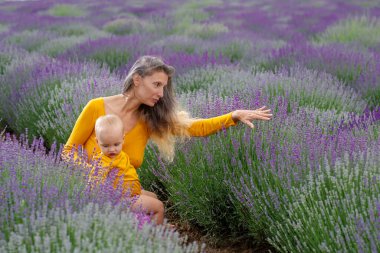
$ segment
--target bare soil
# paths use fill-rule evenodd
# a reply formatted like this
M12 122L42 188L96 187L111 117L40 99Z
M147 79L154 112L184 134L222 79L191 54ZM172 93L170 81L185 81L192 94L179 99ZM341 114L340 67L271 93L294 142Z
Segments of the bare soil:
M205 253L266 253L270 252L274 253L277 251L267 243L256 243L256 244L252 241L242 240L238 242L232 243L228 241L222 242L217 242L213 240L204 234L200 229L190 225L190 224L180 221L179 217L174 214L169 212L165 215L169 223L174 226L176 231L180 233L181 236L187 236L187 242L190 243L195 241L199 244L203 243L206 245L205 249Z

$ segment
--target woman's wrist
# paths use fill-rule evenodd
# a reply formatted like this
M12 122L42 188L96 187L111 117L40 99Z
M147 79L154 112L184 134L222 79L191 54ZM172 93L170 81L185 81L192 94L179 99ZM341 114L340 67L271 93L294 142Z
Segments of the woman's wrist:
M238 111L236 110L231 113L232 120L236 123L239 121L238 115Z

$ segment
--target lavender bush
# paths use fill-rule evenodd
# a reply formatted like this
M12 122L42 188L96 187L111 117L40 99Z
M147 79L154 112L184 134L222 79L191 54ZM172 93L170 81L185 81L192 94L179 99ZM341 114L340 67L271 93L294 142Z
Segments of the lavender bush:
M320 168L326 167L324 155L327 159L328 165L334 166L340 158L347 154L351 161L355 161L355 154L363 149L375 139L374 135L368 136L366 132L360 132L354 133L349 130L339 131L329 131L330 127L317 124L315 115L299 111L296 115L288 115L281 125L272 130L266 129L251 137L251 142L254 143L250 150L242 145L238 147L244 153L240 161L245 171L240 175L236 171L237 177L227 179L228 185L230 186L242 215L248 222L252 235L259 236L263 239L268 234L267 227L276 222L282 222L284 217L280 215L286 213L287 203L291 203L297 200L297 196L290 194L291 189L298 189L308 176L315 176L320 174ZM295 120L299 117L308 121ZM369 119L367 125L371 124Z
M54 89L49 91L49 100L45 101L44 107L41 109L41 113L38 120L34 124L38 134L45 136L46 143L52 143L56 141L59 143L65 143L70 135L70 132L83 108L89 100L93 98L115 94L120 91L122 82L122 80L113 75L106 69L102 69L97 73L68 80L64 80L59 87L55 87ZM40 106L36 103L28 105L32 107L36 107Z
M277 1L257 1L253 2L247 1L240 1L239 4L233 3L226 3L219 5L209 7L205 10L213 14L209 21L222 22L228 26L230 30L237 30L249 33L258 33L270 38L280 38L287 40L297 37L308 38L319 32L322 32L328 26L350 15L361 14L368 10L364 7L345 2L334 1L330 1L314 3L295 0L290 0L285 2Z
M228 63L228 59L220 55L217 56L212 53L207 51L203 53L199 54L190 54L182 52L166 52L162 50L153 49L148 51L150 55L157 55L161 57L164 61L173 66L175 66L176 74L179 76L184 73L193 69L204 66L210 65L214 66L215 65L224 65ZM119 68L117 72L121 74L123 77L126 76L132 64L140 55L136 55L131 62L127 65Z
M27 52L26 51L12 46L1 44L0 45L0 76L6 74L7 70L12 63L13 61L18 60L27 56Z
M64 61L59 61L34 55L36 56L17 61L11 66L5 75L1 77L4 84L1 103L2 103L2 114L6 122L16 132L21 133L28 129L31 136L43 136L48 141L48 145L52 144L54 140L60 140L60 143L64 143L64 139L72 128L73 121L66 121L67 117L71 117L70 114L79 115L77 110L80 110L87 101L83 101L104 92L108 94L115 91L115 85L120 88L119 80L109 74L109 70L90 63L71 63ZM56 125L57 121L57 115L62 115L63 126L67 127L63 134L61 125ZM86 97L76 92L80 91L86 91ZM73 99L77 96L78 100L73 103ZM72 95L69 100L68 94Z
M270 228L272 235L269 240L280 252L310 252L318 250L322 251L343 252L377 252L380 246L378 239L380 235L379 225L380 205L380 190L378 182L380 178L379 161L378 154L380 145L377 143L356 154L354 159L350 159L348 155L343 156L332 168L327 162L318 175L312 176L299 188L293 188L289 191L293 197L293 201L289 201L286 206L286 211Z
M58 162L53 152L46 157L42 145L49 147L54 141L65 142L75 120L85 103L91 98L119 93L121 82L134 61L143 54L159 55L176 69L175 82L181 104L196 117L211 117L237 109L258 107L265 104L273 110L274 118L269 122L255 122L256 130L238 126L203 139L195 138L178 146L175 161L171 164L164 163L151 145L146 153L143 167L139 172L144 188L156 190L183 222L194 225L215 241L226 243L234 241L270 242L277 251L354 251L365 252L378 250L378 159L380 123L379 104L380 47L377 34L380 5L375 1L267 1L263 0L230 2L210 1L171 2L141 1L132 3L119 0L108 2L7 1L0 4L0 110L1 126L19 134L28 128L29 135L44 135L44 142L35 140L35 146L17 145L7 137L0 142L0 186L1 210L0 251L116 251L120 250L153 251L197 251L183 245L184 241L174 234L162 233L148 224L143 228L141 219L130 219L131 213L120 212L128 203L117 203L119 193L108 188L100 188L91 195L86 189L83 179L84 175L69 165ZM74 219L87 220L88 227ZM159 243L156 236L168 238Z
M3 252L71 252L100 252L98 251L116 252L203 252L202 247L193 242L185 246L186 238L180 238L178 232L168 231L161 227L154 227L146 225L141 229L137 229L135 217L132 213L121 210L118 207L106 206L101 209L96 204L89 204L80 211L74 212L68 212L66 208L58 208L44 212L36 218L32 216L28 219L33 219L32 224L20 224L11 235L8 241L0 241L0 250Z
M103 26L103 30L112 34L119 35L125 35L137 33L140 33L142 30L147 29L148 23L144 22L144 20L140 20L136 17L132 16L131 17L123 18L116 19L108 22Z
M30 30L26 30L21 32L13 34L5 39L6 42L12 45L16 45L30 52L38 50L41 46L42 45L47 42L54 38L56 38L56 35L52 33L47 31Z
M262 68L274 71L285 66L288 68L296 64L298 64L317 71L330 73L346 84L352 87L359 92L366 98L369 103L374 106L378 106L378 102L376 99L379 95L379 80L378 73L379 65L378 61L379 57L377 54L373 54L366 52L358 52L338 44L317 47L306 44L292 44L273 52L270 60L261 64Z
M59 25L53 25L46 30L48 30L53 32L61 36L84 36L93 39L98 38L105 37L109 36L109 34L105 32L104 32L93 25L84 23L67 23L69 24Z
M177 90L183 93L196 92L195 97L203 97L205 102L208 96L215 94L222 97L237 93L241 93L247 96L254 94L256 90L261 90L265 96L272 100L279 96L287 96L290 101L296 102L301 106L313 108L318 108L322 110L335 110L338 115L341 112L362 112L366 109L367 104L356 91L342 84L331 75L310 70L297 66L287 70L283 69L274 74L267 72L251 72L234 67L217 65L219 66L213 67L209 66L204 68L198 68L190 71L176 78ZM190 94L183 94L184 97L193 96ZM199 99L199 105L202 105L202 99ZM205 92L197 93L198 89ZM195 102L193 106L198 106Z
M27 91L13 108L19 116L16 121L14 128L20 132L27 128L30 134L44 137L50 146L55 140L63 144L68 137L77 117L84 106L90 99L106 94L112 94L120 89L121 80L111 75L106 67L102 69L95 65L87 63L87 64L58 62L50 66L51 73L47 72L40 74L38 73L34 80L30 80L22 87L29 86Z
M121 67L124 67L130 61L131 57L141 53L140 49L144 47L146 38L142 36L138 35L132 35L130 36L105 38L90 40L78 45L64 53L59 56L60 59L64 59L84 61L93 61L97 62L100 66L109 67L111 71L113 71Z
M298 219L288 219L288 204L298 202L299 196L291 193L296 189L300 189L301 185L305 185L308 177L313 178L319 176L327 166L334 167L342 157L347 156L350 162L355 163L357 157L357 153L362 151L374 141L378 141L378 135L379 129L378 124L374 123L372 117L364 117L359 124L351 124L359 119L355 116L347 115L342 120L351 127L347 128L342 127L338 129L335 127L336 123L332 124L333 128L325 120L319 121L315 113L307 113L300 110L295 114L283 114L284 110L276 114L280 119L281 125L269 125L269 129L260 128L261 132L257 132L251 138L254 147L250 150L242 144L238 145L239 151L244 153L240 161L244 172L239 176L239 171L235 173L236 177L227 177L227 182L236 201L234 202L249 227L250 232L254 237L264 240L270 234L267 228L274 224L272 232L276 231L274 227L281 223L294 223ZM314 241L314 234L304 234L303 241ZM287 234L282 234L282 239L292 238L292 230ZM317 249L315 245L300 251L308 251ZM277 248L286 251L278 243ZM244 143L242 138L236 143ZM313 199L314 203L318 203L319 199ZM309 224L309 228L314 229L313 225ZM327 235L330 230L324 230ZM311 217L304 213L304 217Z
M235 240L238 234L244 233L258 241L264 241L269 234L268 227L276 221L281 222L280 214L286 211L285 204L292 200L290 190L299 188L309 175L316 175L323 164L325 154L332 165L347 152L353 161L355 152L359 151L378 136L378 127L374 127L375 134L368 135L367 131L360 131L364 126L357 126L353 129L337 130L332 127L338 122L351 122L356 118L347 114L340 114L330 117L335 112L320 112L316 110L304 109L284 98L277 98L276 103L270 107L274 109L276 117L270 124L266 123L257 124L258 131L253 132L246 128L238 127L208 138L188 142L179 148L174 164L164 164L153 150L148 151L146 165L161 183L154 182L144 169L140 170L141 179L156 185L163 184L168 192L169 198L175 204L175 208L183 219L199 226L209 235L223 235L223 239ZM245 97L228 97L223 100L213 99L204 107L198 111L204 118L220 112L227 112L245 105L253 108L266 103L259 93L251 95L249 100ZM372 126L372 119L366 118L361 121L365 126ZM192 99L188 104L205 104ZM199 96L193 96L201 100Z
M29 146L26 137L21 137L21 141L17 141L16 138L10 135L2 136L0 143L1 161L0 165L2 178L1 179L1 209L5 215L1 215L1 240L8 240L12 232L22 221L23 217L32 215L36 211L59 206L64 207L66 202L75 200L84 190L86 186L84 178L80 176L79 170L73 170L59 162L59 157L55 154L56 150L52 146L52 153L46 156L46 150L41 139L34 139L33 143Z
M1 136L0 142L0 170L1 176L0 199L1 197L0 208L3 214L0 219L0 248L2 252L61 252L84 251L110 251L123 252L131 250L140 250L150 252L198 252L203 249L195 243L185 246L186 238L180 238L177 232L167 230L162 226L155 227L146 222L141 223L143 216L137 215L128 211L128 202L111 202L116 195L107 188L101 188L97 191L89 191L86 182L87 172L83 173L79 167L61 162L59 158L60 153L53 147L47 155L41 139L37 139L29 146L27 140L22 137L22 142L9 135Z
M183 4L178 7L172 14L173 15L175 19L181 20L185 20L187 22L192 21L190 20L201 22L199 21L204 21L209 19L210 17L210 13L205 9L212 6L217 6L219 1L215 1L211 0L209 1L200 2L194 1L190 1Z
M216 22L212 22L208 21L209 14L204 10L206 7L218 4L214 1L209 2L190 2L182 4L173 14L175 23L173 30L175 34L182 34L197 38L206 39L210 39L215 37L220 34L227 33L229 28L222 23Z
M88 40L88 38L86 37L83 36L79 37L60 37L50 40L49 41L44 43L38 50L41 54L47 55L51 57L55 57L63 53L67 50L76 46Z
M233 39L229 41L227 41L218 47L214 49L216 54L220 54L228 58L229 58L230 62L234 63L235 62L243 62L248 55L252 57L251 51L253 51L253 46L251 42L252 41L241 39Z
M15 54L12 54L12 58L6 54L5 53L4 59L13 59L6 68L4 75L0 76L0 81L2 85L1 89L0 98L0 109L2 117L11 127L14 127L16 119L16 113L14 108L20 100L22 96L21 88L23 84L29 80L33 74L33 69L44 62L49 61L48 58L38 54L20 54L24 57L19 57Z
M339 21L337 24L328 27L324 32L316 36L315 41L320 44L337 43L357 44L366 48L370 48L379 44L380 42L380 36L378 32L380 29L380 22L377 18L373 17L365 16L358 16Z
M183 52L189 54L200 53L204 52L201 48L205 43L206 42L198 38L193 38L189 36L183 35L171 35L166 37L165 37L153 42L151 45L152 48L162 49L163 51L174 52Z
M64 53L68 50L89 40L94 40L106 37L109 37L109 34L100 30L93 26L80 24L66 24L62 25L53 25L46 30L58 35L54 37L43 43L40 43L39 47L37 51L45 55L48 55L52 57L55 57Z
M250 67L261 62L266 58L267 52L270 52L272 48L277 48L284 43L280 41L273 41L264 39L257 36L249 36L232 30L231 32L217 36L213 39L206 40L186 35L171 35L163 38L151 44L152 49L162 49L164 55L170 52L184 52L190 54L201 54L207 52L209 52L217 56L222 55L229 62L241 65L241 66Z
M181 32L188 36L204 39L210 39L214 38L218 35L220 34L227 33L228 32L228 28L222 24L220 23L201 24L193 23L188 24L184 23L185 24L179 24L176 28L181 35Z

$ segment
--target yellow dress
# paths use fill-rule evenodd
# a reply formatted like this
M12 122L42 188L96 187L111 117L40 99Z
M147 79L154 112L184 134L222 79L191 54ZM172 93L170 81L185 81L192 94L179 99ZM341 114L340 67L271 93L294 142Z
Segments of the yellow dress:
M92 158L94 162L89 175L89 183L92 184L105 183L107 178L112 174L114 179L113 186L116 190L117 187L122 187L123 191L123 194L127 194L131 196L141 195L141 187L138 176L136 170L130 163L129 157L122 151L115 157L111 158L102 154L98 154ZM123 180L121 185L120 180Z
M91 162L95 158L99 158L101 152L95 138L95 122L98 117L105 115L105 111L104 98L101 97L90 100L84 108L78 118L67 142L64 147L62 154L62 158L66 160L73 160L78 164L84 167L91 167ZM144 152L150 136L147 126L143 121L138 121L136 125L130 131L126 133L122 149L126 156L129 157L130 164L135 170L140 167L143 161ZM220 130L238 124L232 120L232 111L231 113L207 119L198 119L194 121L188 130L191 136L206 136L214 133ZM138 182L137 173L128 180L124 180L126 185L128 181L133 182L137 181L133 177L136 177ZM82 155L78 155L78 151L82 154L86 154L87 156L84 160ZM136 192L139 192L137 188Z
M87 160L91 161L94 155L100 154L100 149L96 142L94 129L96 119L101 116L105 115L104 99L102 97L90 100L84 108L76 122L69 138L63 149L63 158L69 158L72 149L81 146L88 155ZM136 169L140 167L143 161L144 153L149 137L149 132L147 126L143 121L138 121L135 127L125 134L125 140L123 144L122 150L129 156L130 162ZM191 136L206 136L214 133L220 130L238 124L232 120L232 111L231 113L207 119L198 119L192 124L188 130ZM74 161L78 158L76 153L74 153Z

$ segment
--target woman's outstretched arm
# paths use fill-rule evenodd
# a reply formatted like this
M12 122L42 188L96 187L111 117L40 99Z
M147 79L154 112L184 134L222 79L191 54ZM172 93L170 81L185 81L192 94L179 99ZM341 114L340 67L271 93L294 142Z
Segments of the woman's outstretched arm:
M252 128L254 127L252 120L270 120L272 116L271 111L264 106L260 108L255 110L238 110L219 116L211 118L205 119L199 119L195 120L188 130L191 136L207 136L217 132L219 130L228 128L228 127L236 125L239 121L247 125Z

